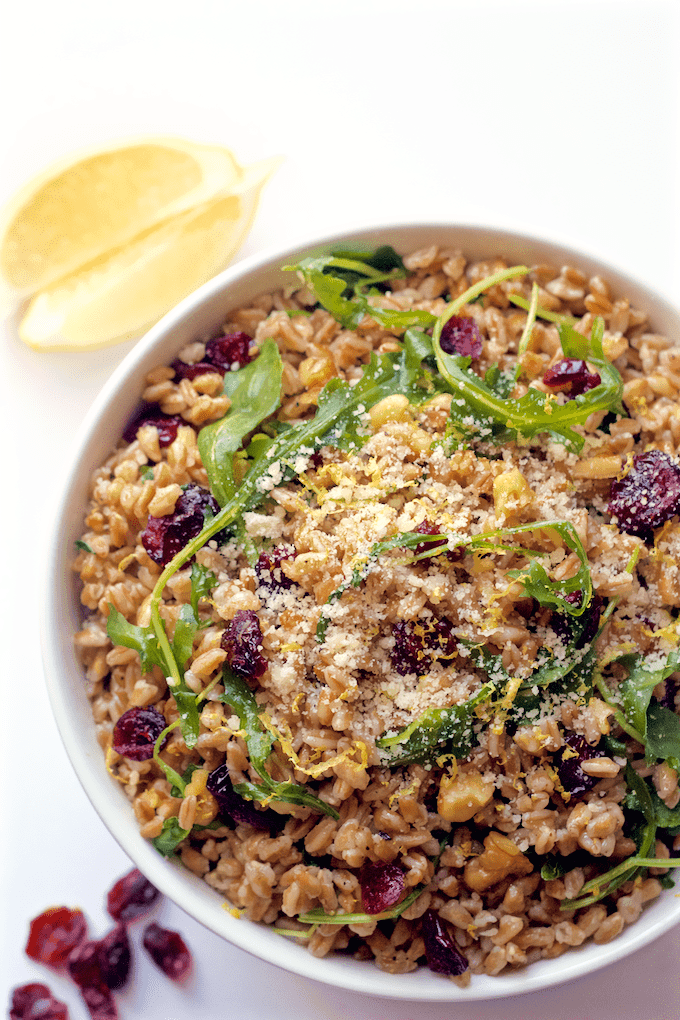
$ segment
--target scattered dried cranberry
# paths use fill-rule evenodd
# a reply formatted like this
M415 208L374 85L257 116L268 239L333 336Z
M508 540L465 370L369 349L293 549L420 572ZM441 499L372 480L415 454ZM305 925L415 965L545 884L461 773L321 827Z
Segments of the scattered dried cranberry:
M103 940L85 940L69 954L67 965L70 976L81 989L95 989L103 992L106 1000L106 991L122 988L128 979L131 960L131 950L126 928L123 924L118 924Z
M30 922L29 936L25 949L26 954L34 961L56 967L64 966L72 950L87 937L87 925L82 911L65 907L55 907L45 911Z
M190 540L200 533L204 526L206 513L216 515L220 510L218 502L206 488L190 483L182 493L176 503L174 512L162 517L149 517L146 529L142 532L141 541L150 558L159 565L165 566L179 553ZM219 541L219 535L214 537Z
M632 466L624 477L612 483L608 510L615 520L620 530L626 533L639 536L647 540L651 539L653 529L657 528L680 512L680 467L670 455L660 450L653 449L634 457Z
M574 733L569 733L565 738L565 746L559 750L556 756L558 778L564 791L570 794L573 799L582 796L596 785L598 779L583 772L581 765L584 761L604 756L605 752L589 745L584 736Z
M543 377L543 381L546 386L557 389L563 389L572 397L582 394L601 384L601 378L599 374L590 372L585 361L573 358L564 358L547 370Z
M187 424L181 416L175 415L169 415L162 412L157 404L145 404L137 411L126 427L123 433L123 437L127 443L133 442L140 428L145 425L154 426L158 432L160 447L167 447L175 440L179 426Z
M67 968L70 976L80 988L101 986L105 984L101 972L99 957L100 942L95 940L84 940L70 953L67 963Z
M276 831L282 829L286 820L285 816L279 814L268 808L259 811L251 801L246 800L234 791L226 763L224 763L208 775L207 789L217 801L220 813L238 824L247 824L261 831Z
M295 548L290 545L279 545L268 551L261 552L255 565L255 570L260 586L271 591L291 588L294 583L281 569L281 562L295 558Z
M461 976L468 968L468 962L456 946L439 915L434 910L428 909L423 916L421 923L421 935L424 942L427 964L430 970L436 973L452 976Z
M216 366L204 361L191 364L185 363L181 359L177 359L169 366L174 370L176 378L193 380L199 376L209 373L215 373L217 370Z
M236 332L209 341L206 345L205 360L223 372L231 371L234 365L241 367L251 361L250 348L252 344L252 338L244 332Z
M145 708L133 707L125 712L118 720L114 727L112 743L114 751L135 761L147 760L153 756L155 742L166 727L166 721L163 715L156 709L152 707Z
M171 979L179 981L186 977L190 969L192 961L191 954L179 933L164 928L153 922L144 929L142 944L158 967Z
M100 986L86 986L81 989L81 994L90 1014L92 1020L118 1020L118 1013L116 1005L111 992L104 984Z
M116 921L127 923L148 912L159 895L159 890L145 878L138 869L133 869L114 884L107 894L107 906L108 912Z
M99 964L102 977L108 988L116 990L124 986L128 979L131 962L131 948L125 924L117 924L99 943Z
M566 614L554 613L551 619L551 625L554 631L560 636L575 641L575 647L579 649L592 642L599 628L601 615L604 605L604 600L598 593L594 592L591 597L590 603L580 617L572 617ZM579 590L565 595L565 601L575 605L580 605L583 591Z
M433 617L422 621L400 621L392 628L395 642L390 654L392 665L395 671L402 676L412 673L422 674L428 670L433 661L450 659L455 655L457 644L452 632L452 626L449 621L443 618Z
M442 329L440 339L440 346L445 353L462 356L468 356L475 360L481 355L483 346L482 338L474 318L453 315L447 320Z
M223 632L221 646L226 653L226 661L234 673L241 678L260 678L267 668L267 661L262 654L262 636L259 620L254 610L238 610Z
M362 866L359 876L364 911L368 914L377 914L388 909L398 903L403 894L405 885L403 870L398 863L367 862Z
M47 986L39 983L30 983L13 989L9 1016L9 1020L69 1020L69 1013L65 1004L55 999Z

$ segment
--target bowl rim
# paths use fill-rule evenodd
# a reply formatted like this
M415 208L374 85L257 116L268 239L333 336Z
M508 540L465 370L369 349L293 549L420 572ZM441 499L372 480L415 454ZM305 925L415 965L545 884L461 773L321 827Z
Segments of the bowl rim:
M636 922L610 943L572 948L558 960L544 960L518 971L493 977L477 974L466 989L422 969L412 974L388 975L373 965L338 956L319 959L262 924L239 920L220 907L220 894L179 864L165 859L140 834L128 800L108 774L93 731L85 736L77 709L89 708L82 681L82 669L75 658L69 621L78 610L74 602L75 583L69 564L71 545L67 538L81 531L84 505L82 494L92 469L101 463L96 451L111 449L112 442L104 447L100 423L117 414L120 424L119 394L127 385L137 380L132 406L139 403L143 369L163 362L157 347L178 351L191 333L198 315L222 307L221 316L247 298L227 295L244 290L251 298L266 291L272 284L254 284L257 278L277 275L282 265L311 252L325 251L349 243L368 245L408 235L422 236L455 235L465 250L465 242L491 245L500 256L519 246L548 256L552 252L579 268L596 270L634 299L639 295L654 316L674 322L680 331L680 314L668 299L651 286L606 261L557 241L484 225L415 221L396 224L362 226L283 246L275 246L238 261L188 296L153 326L124 357L93 401L73 441L70 462L73 466L55 499L50 532L45 537L46 574L41 601L40 633L44 672L50 703L64 747L84 791L107 828L132 861L164 894L207 928L259 959L305 978L350 991L405 1001L472 1002L528 993L572 981L619 961L680 923L680 898L665 896L670 909L653 911L658 902L647 909L647 923Z

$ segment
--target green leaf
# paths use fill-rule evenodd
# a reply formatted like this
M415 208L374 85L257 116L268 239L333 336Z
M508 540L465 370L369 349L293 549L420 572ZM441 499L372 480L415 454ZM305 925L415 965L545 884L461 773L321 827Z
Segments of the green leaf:
M87 553L93 553L92 548L84 540L78 539L74 543L77 550L86 552Z
M213 589L217 585L218 580L215 574L206 567L195 562L191 566L191 593L190 602L196 621L198 621L198 617L199 603L201 599L208 599Z
M680 648L670 652L662 665L649 665L647 660L640 654L628 654L620 656L616 661L628 669L628 677L618 686L618 696L625 719L636 731L642 742L646 744L647 724L647 713L654 688L673 673L680 665Z
M337 252L330 255L305 258L295 265L285 266L287 270L297 271L322 306L340 323L346 328L353 329L357 327L365 315L369 315L385 327L399 331L415 325L430 327L435 320L434 315L423 310L398 311L377 307L369 301L364 289L394 278L406 276L401 258L387 245L372 253L352 252Z
M174 857L176 852L177 848L190 833L191 830L182 829L176 817L172 817L164 820L162 830L160 835L151 841L158 852L167 857Z
M433 330L433 344L438 368L454 393L451 410L452 419L468 428L467 422L472 417L481 439L500 444L513 440L529 440L544 433L577 453L583 448L584 438L573 429L576 424L584 424L589 415L597 411L615 411L622 414L623 384L619 372L605 357L602 344L604 324L600 318L595 321L589 339L583 337L566 324L560 325L560 336L568 351L578 350L599 372L602 382L592 389L560 404L557 399L534 388L518 399L502 398L470 368L471 358L445 353L440 346L441 329L452 313L448 308L438 320Z
M225 373L224 392L232 401L229 410L223 418L201 429L198 438L199 451L208 475L211 490L222 507L232 499L236 491L233 473L233 456L240 448L246 436L278 408L280 402L282 363L278 348L274 340L266 340L257 358L237 371Z
M142 672L147 673L156 665L164 669L164 658L161 652L157 635L151 627L142 627L129 623L122 614L117 611L113 605L109 604L109 614L107 622L107 633L114 644L133 649L139 653Z
M302 805L337 819L337 811L300 784L273 780L267 772L266 765L272 750L274 737L263 725L260 719L260 709L252 691L245 681L225 666L223 672L224 693L218 699L229 706L238 715L240 727L244 732L250 763L263 781L261 784L249 782L234 785L235 792L244 798L260 802L277 801Z
M418 898L425 887L421 885L412 890L406 897L394 906L385 911L371 915L359 912L331 914L324 912L322 908L316 908L304 914L298 915L298 920L303 923L314 924L333 924L337 925L352 924L368 924L376 921L396 919Z
M431 763L444 753L450 753L459 758L466 757L475 742L473 725L477 718L475 709L490 698L496 689L492 683L482 685L481 689L465 702L445 708L430 708L396 735L382 737L375 742L380 749L383 762L391 768L414 763Z
M680 718L672 711L657 703L652 703L647 710L646 758L649 762L657 759L668 762L676 771L680 762Z

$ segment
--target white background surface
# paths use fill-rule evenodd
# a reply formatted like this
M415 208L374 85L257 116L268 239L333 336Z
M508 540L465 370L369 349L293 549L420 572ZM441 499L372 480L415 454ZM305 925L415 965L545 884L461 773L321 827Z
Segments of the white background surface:
M453 0L247 0L234 5L228 0L119 0L115 2L24 0L3 16L0 73L2 106L0 202L45 164L77 147L142 133L174 133L231 146L242 162L280 152L286 160L268 188L242 255L334 230L391 221L441 219L514 228L578 246L649 282L680 304L680 130L680 21L673 2L562 1L460 2ZM0 325L4 474L0 497L2 670L0 712L2 826L0 1010L14 984L45 980L69 1006L73 1020L87 1018L77 994L62 978L47 973L22 955L29 919L51 904L79 905L88 913L94 933L104 933L103 893L131 865L93 811L73 774L52 720L44 685L36 623L50 506L68 464L73 435L100 386L131 345L91 354L40 354L21 345L11 321ZM577 983L508 1001L451 1005L398 1003L333 990L276 970L223 942L166 902L157 911L159 922L182 931L196 958L195 973L187 988L175 988L139 956L133 982L119 1000L121 1020L223 1020L445 1020L677 1020L680 1015L680 929L632 957Z

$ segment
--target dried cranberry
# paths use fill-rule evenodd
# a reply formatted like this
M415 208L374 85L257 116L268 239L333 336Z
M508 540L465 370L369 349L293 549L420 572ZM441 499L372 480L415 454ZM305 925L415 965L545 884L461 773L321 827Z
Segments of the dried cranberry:
M251 801L246 800L234 791L226 763L224 763L208 775L207 789L216 800L219 808L220 814L232 820L237 824L247 824L261 831L276 831L282 829L286 820L285 816L280 815L268 808L259 811Z
M191 364L185 363L181 359L177 359L169 366L174 370L176 378L192 380L201 375L209 373L215 373L217 370L216 366L205 361Z
M563 388L572 397L582 394L601 384L601 376L596 372L591 374L585 361L573 358L564 358L547 370L543 377L543 381L546 386L553 388Z
M93 940L84 940L68 955L67 968L70 976L79 987L97 987L105 984L101 973L99 956L100 942Z
M653 449L634 457L632 466L624 477L612 483L608 510L615 520L620 530L626 533L650 539L653 531L680 512L680 467L670 455L660 450Z
M403 894L405 885L403 871L399 863L379 863L367 862L362 866L359 876L364 911L368 914L377 914L388 909L398 903Z
M55 907L45 911L31 921L29 935L25 950L26 954L35 961L57 967L65 965L71 951L87 937L87 925L82 911L65 907Z
M559 750L555 757L558 777L563 790L575 799L583 795L595 786L598 780L584 772L581 767L582 762L598 757L604 756L605 752L589 745L584 736L574 733L569 733L565 738L565 746Z
M55 999L47 986L39 983L30 983L13 989L11 1005L9 1013L9 1020L69 1020L69 1013L65 1004Z
M236 332L209 341L206 345L205 360L223 372L231 371L234 366L241 367L251 361L250 348L252 344L252 338L244 332Z
M285 575L281 568L281 562L295 558L295 548L290 545L279 545L268 551L261 552L255 565L255 570L260 586L271 591L291 588L294 582Z
M142 944L158 967L171 979L178 981L186 977L190 969L192 961L191 955L184 941L178 932L165 929L154 922L145 927Z
M436 973L452 976L461 976L468 968L468 962L457 947L440 917L434 910L428 909L421 919L421 935L423 939L427 964L430 970Z
M217 501L207 489L191 483L182 493L176 502L174 512L162 517L149 516L147 525L141 536L142 544L152 560L162 566L167 565L184 547L193 538L201 532L205 524L206 512L216 516L220 509Z
M462 356L466 356L476 359L481 355L483 346L482 338L475 320L471 317L464 317L453 315L447 321L442 328L440 339L440 346L445 353Z
M169 415L162 412L157 404L145 404L137 411L126 427L123 433L123 437L128 444L134 441L140 428L146 425L154 426L158 430L159 443L160 447L167 447L175 440L179 426L187 424L181 416L175 415Z
M114 884L107 894L107 910L111 917L120 922L127 923L148 912L159 895L159 890L145 878L138 869L133 869Z
M421 621L400 621L393 627L394 645L390 654L392 665L397 674L404 676L413 673L422 674L430 668L433 660L444 660L452 658L456 651L456 642L450 622L443 618L434 617Z
M135 761L142 761L153 757L155 742L166 727L166 721L163 715L156 709L152 707L143 708L139 707L133 707L125 712L118 720L114 726L112 743L114 751Z
M129 974L131 962L131 948L125 924L118 924L99 942L99 963L101 975L107 987L113 990L119 989L126 984Z
M391 660L393 668L398 674L403 676L413 673L423 672L427 658L422 637L416 634L413 623L409 621L398 621L393 628L394 645L390 653Z
M551 620L551 626L558 635L574 642L577 649L583 648L586 644L590 644L596 635L600 625L600 619L604 604L604 600L598 593L594 592L586 609L580 617L575 617L559 613L554 613ZM565 601L578 606L582 599L582 590L569 593L565 597Z
M118 1020L118 1012L111 991L104 984L97 986L86 986L81 989L81 994L90 1014L92 1020Z
M226 661L234 674L244 679L261 677L267 668L267 661L262 654L262 635L258 618L254 610L238 610L223 632L221 646L226 653Z

